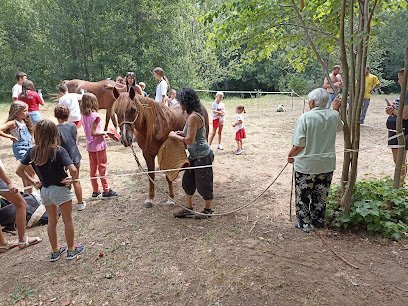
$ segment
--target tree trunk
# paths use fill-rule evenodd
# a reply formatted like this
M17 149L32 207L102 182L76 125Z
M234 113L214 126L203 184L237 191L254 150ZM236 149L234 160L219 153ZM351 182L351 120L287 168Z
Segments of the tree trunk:
M406 44L405 55L405 69L401 87L400 97L400 101L397 119L396 128L397 133L398 137L398 145L399 145L396 164L395 167L393 186L394 189L399 189L404 183L405 176L402 176L401 173L403 165L406 167L404 158L405 156L405 139L403 134L402 119L406 95L407 82L408 70L408 47Z

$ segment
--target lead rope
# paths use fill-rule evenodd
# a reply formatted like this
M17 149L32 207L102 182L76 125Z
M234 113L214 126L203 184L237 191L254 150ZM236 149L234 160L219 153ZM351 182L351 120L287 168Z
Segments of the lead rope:
M197 215L206 216L206 217L215 216L223 216L235 213L251 205L259 199L263 194L270 189L270 188L277 180L284 171L288 165L288 163L286 163L274 180L257 196L248 203L234 210L223 213L214 213L210 215L194 211L185 207L185 206L178 203L172 198L159 186L155 183L155 182L147 173L143 168L136 154L135 149L132 142L131 144L130 144L130 145L133 155L138 166L141 171L146 174L149 180L157 189L160 192L166 197L170 200L174 202L175 205Z

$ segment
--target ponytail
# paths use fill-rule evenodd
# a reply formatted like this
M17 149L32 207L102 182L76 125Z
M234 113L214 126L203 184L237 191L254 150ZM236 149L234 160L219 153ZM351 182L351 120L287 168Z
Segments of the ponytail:
M163 79L166 81L167 85L167 91L171 90L170 89L170 84L168 78L164 75L163 74Z

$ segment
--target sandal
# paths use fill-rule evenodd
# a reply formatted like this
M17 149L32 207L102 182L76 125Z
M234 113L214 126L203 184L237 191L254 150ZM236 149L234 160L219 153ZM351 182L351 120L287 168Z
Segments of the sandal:
M179 211L173 214L175 218L194 218L195 215L194 212L191 211L194 209L190 208L188 209L182 209Z
M17 247L17 243L12 243L8 242L4 245L0 245L0 253L4 253L12 249L13 248Z
M201 214L195 214L195 219L204 219L211 218L211 216L213 212L213 210L209 208L204 208L201 212ZM204 214L206 215L201 215Z
M19 249L23 249L36 244L40 243L42 240L41 238L37 237L30 237L26 236L26 240L24 241L19 241L18 244ZM31 241L29 240L32 239Z

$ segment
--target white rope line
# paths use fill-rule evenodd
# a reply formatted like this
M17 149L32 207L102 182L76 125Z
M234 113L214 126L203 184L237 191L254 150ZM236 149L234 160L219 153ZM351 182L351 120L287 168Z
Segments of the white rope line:
M194 89L195 91L200 92L208 92L215 93L221 91L224 93L238 93L257 94L293 94L299 97L300 97L296 92L292 91L284 91L280 92L268 91L238 91L220 90L214 90L198 89Z

